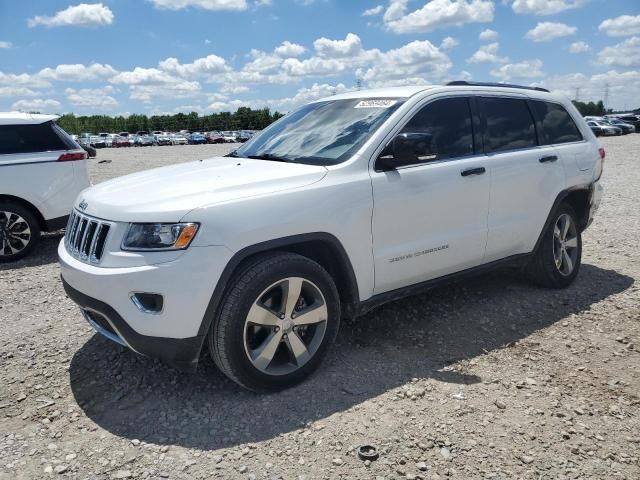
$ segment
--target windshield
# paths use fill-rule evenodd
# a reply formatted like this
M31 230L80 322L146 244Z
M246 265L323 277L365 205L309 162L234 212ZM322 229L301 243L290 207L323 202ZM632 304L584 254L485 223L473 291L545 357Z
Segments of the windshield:
M368 99L356 98L312 103L292 112L270 126L234 152L235 156L321 165L325 166L338 164L351 156L403 102L399 99Z

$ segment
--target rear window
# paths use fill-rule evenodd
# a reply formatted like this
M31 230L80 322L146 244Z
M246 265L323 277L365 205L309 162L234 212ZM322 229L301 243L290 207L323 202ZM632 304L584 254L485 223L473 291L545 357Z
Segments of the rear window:
M534 122L525 100L510 98L501 98L485 97L480 99L485 121L483 136L485 151L494 152L534 147L537 145L536 133Z
M531 106L538 123L540 142L543 145L567 143L579 141L583 140L582 135L572 118L562 105L540 101L531 101Z
M52 122L47 122L40 124L12 125L0 125L0 154L10 154L31 153L72 149L77 148L74 143L66 134L62 129Z

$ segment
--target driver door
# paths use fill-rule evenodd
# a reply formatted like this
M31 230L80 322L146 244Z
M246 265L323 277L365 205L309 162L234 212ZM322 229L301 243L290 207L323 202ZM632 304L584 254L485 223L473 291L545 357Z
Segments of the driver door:
M416 155L418 163L381 171L379 160L371 172L374 200L372 221L373 249L375 268L375 295L442 276L482 264L487 241L487 221L489 205L490 173L485 156L474 140L469 99L465 97L451 97L434 100L422 107L399 133L418 133L430 135L432 140L429 150ZM389 155L392 148L383 150L383 155Z

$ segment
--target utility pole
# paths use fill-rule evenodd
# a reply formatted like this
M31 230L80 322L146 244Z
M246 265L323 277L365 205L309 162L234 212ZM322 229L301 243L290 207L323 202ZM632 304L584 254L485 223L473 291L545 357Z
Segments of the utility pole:
M362 80L361 78L357 78L356 84L356 88L359 92L362 88Z
M579 101L580 99L580 95L581 87L576 87L575 100L575 101Z
M604 103L605 111L608 107L609 101L609 96L610 88L609 83L606 83L605 85L604 96Z

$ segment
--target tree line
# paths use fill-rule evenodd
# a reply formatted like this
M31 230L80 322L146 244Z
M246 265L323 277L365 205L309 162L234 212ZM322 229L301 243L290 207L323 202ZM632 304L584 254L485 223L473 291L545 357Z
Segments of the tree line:
M606 109L602 100L595 103L591 101L587 103L575 100L573 100L573 104L578 110L582 116L602 116L608 113L612 113L612 109Z
M249 130L261 130L283 116L279 111L271 112L269 108L254 110L248 107L240 107L235 113L223 112L206 115L199 115L196 111L188 114L180 113L172 115L148 115L134 114L127 116L113 116L103 115L77 116L73 114L65 114L60 117L57 123L68 133L77 134L84 132L90 132L94 133L105 132L109 133L147 131L177 131L181 130L198 131Z

